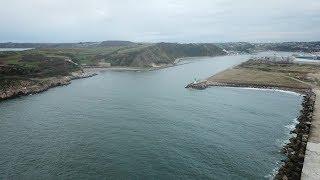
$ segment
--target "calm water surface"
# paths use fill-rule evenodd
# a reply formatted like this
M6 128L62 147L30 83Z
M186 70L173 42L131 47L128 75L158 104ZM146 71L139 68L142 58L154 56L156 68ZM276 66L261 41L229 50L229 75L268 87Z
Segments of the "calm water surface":
M35 48L0 48L0 52L3 51L22 51L34 49Z
M228 56L230 57L202 58L191 63L156 71L142 72L123 72L107 71L89 79L76 80L69 86L55 88L43 93L31 96L18 98L0 103L0 179L10 178L15 179L46 179L50 178L69 179L229 179L261 179L268 178L283 157L279 152L289 133L289 128L298 114L302 97L293 94L270 91L262 91L232 88L211 88L204 90L188 90L183 87L195 78L204 78L243 61L250 56Z

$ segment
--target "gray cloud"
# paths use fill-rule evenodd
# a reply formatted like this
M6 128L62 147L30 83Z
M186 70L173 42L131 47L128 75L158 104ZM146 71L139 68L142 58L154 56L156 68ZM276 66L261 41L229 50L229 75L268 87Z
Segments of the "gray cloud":
M33 42L67 42L112 40L116 39L138 41L149 41L156 42L160 41L181 42L213 42L236 41L305 41L320 40L320 0L240 0L236 1L228 0L105 0L6 0L0 0L0 41Z

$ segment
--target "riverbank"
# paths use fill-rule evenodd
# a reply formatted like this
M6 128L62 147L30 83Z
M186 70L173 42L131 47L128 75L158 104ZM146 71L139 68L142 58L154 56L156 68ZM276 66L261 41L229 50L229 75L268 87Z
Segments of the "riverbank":
M193 60L198 61L204 59L211 58L214 56L200 56L198 57L189 57L177 58L173 63L163 64L154 64L150 67L138 67L120 66L103 66L95 65L91 66L85 65L87 66L82 66L84 71L92 73L92 72L96 73L109 70L112 71L152 71L177 66L189 63Z
M318 144L319 143L320 134L318 133L320 128L319 117L319 105L314 106L314 103L319 104L320 99L319 98L320 94L318 88L320 80L319 77L320 71L319 64L307 64L279 61L272 61L248 60L248 61L219 73L210 77L205 80L191 83L186 86L186 88L200 89L201 90L212 86L233 87L243 87L269 89L277 89L296 92L303 94L304 96L302 104L303 109L302 109L298 118L298 123L295 128L291 133L295 134L288 144L284 146L282 151L287 157L283 164L278 171L274 179L300 179L303 168L304 169L303 177L309 177L307 179L316 177L319 178L319 163L313 159L320 160L320 145L314 145L313 142L308 142L309 138L311 123L312 119L312 132L309 139L317 139ZM306 154L306 165L303 165ZM317 113L313 114L314 108ZM315 136L318 138L310 138Z
M109 71L107 70L114 71L148 71L157 70L163 68L174 66L175 65L170 65L172 66L160 67L154 68L156 67L149 68L133 67L104 67L94 66L88 67L88 66L84 68L83 67L84 72L91 73L96 73L104 71Z
M2 80L7 84L5 86L1 87L0 92L0 101L1 101L27 95L39 93L47 90L54 87L61 86L69 85L70 84L72 80L87 78L97 75L96 73L88 73L80 71L79 71L71 73L72 74L68 76L62 76L43 78L35 78L13 79L6 79Z
M181 62L184 60L189 60L195 57L187 57L185 58L180 58L176 59L174 63L165 64L155 65L151 66L153 67L137 67L119 66L111 66L107 67L99 66L84 66L83 69L86 72L93 72L97 73L103 71L111 70L112 71L152 71L167 68L176 66L184 64L184 63Z

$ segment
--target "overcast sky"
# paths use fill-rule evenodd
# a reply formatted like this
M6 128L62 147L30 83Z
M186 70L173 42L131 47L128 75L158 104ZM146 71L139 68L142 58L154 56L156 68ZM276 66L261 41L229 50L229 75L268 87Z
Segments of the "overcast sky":
M157 42L161 41L176 42L215 42L238 41L263 42L288 41L313 41L320 40L320 0L0 0L0 42L70 42L116 40L126 40L144 42Z

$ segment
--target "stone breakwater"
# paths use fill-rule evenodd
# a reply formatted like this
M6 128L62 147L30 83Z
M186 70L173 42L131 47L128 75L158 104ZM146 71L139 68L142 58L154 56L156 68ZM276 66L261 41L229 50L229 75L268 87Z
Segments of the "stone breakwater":
M302 105L303 109L300 111L300 115L298 118L298 123L295 128L291 133L295 134L295 136L291 138L289 143L283 147L282 152L288 157L283 161L284 163L280 168L274 179L284 180L289 179L300 179L304 161L306 149L307 144L311 127L311 123L314 109L315 95L312 91L307 91L303 99Z
M201 90L205 89L212 86L213 88L214 86L221 87L241 87L250 88L269 89L278 89L283 90L296 92L301 93L308 91L308 89L304 88L299 88L295 87L295 88L288 86L270 86L258 84L250 83L251 84L245 83L237 83L235 84L229 83L211 82L206 80L204 81L198 82L194 83L194 82L189 84L185 86L185 88L189 88Z
M0 90L0 101L17 97L22 96L39 93L47 90L54 87L68 85L71 83L71 80L85 78L91 77L97 75L96 73L89 73L91 74L85 73L72 73L72 75L68 76L58 77L54 77L43 79L35 79L23 80L16 83L16 84L6 88Z
M189 84L185 86L185 88L189 88L201 90L205 89L210 86L208 85L207 81L203 81L201 82L194 82Z

